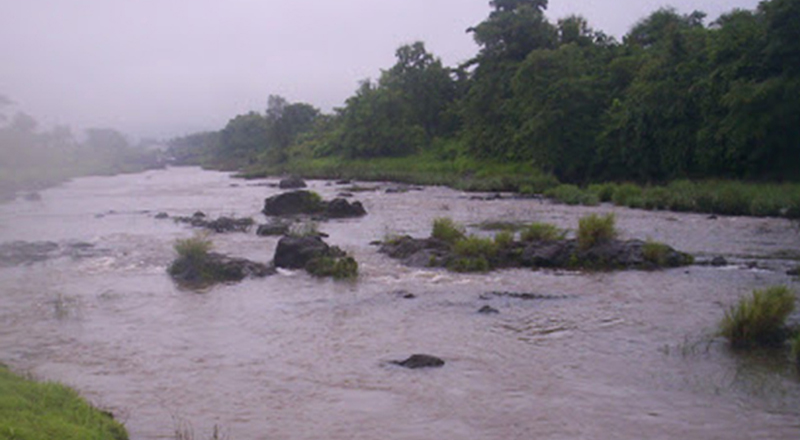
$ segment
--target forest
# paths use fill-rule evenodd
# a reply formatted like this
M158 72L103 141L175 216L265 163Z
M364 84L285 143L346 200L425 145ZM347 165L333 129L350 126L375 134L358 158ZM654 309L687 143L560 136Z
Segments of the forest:
M550 23L545 16L548 0L492 0L488 17L468 30L479 48L474 58L458 66L446 66L419 41L396 49L396 64L381 71L379 79L364 79L343 106L326 115L308 103L292 103L279 96L269 96L266 111L237 115L220 131L195 134L171 140L171 152L178 162L223 169L240 169L253 176L278 171L320 171L324 164L412 164L451 163L464 174L479 172L482 166L512 166L516 173L538 174L563 183L624 182L658 184L680 179L731 179L762 182L797 182L800 172L800 0L771 0L760 3L756 10L733 10L707 24L705 13L697 11L684 15L671 8L659 9L636 23L620 41L594 28L581 16L569 16Z

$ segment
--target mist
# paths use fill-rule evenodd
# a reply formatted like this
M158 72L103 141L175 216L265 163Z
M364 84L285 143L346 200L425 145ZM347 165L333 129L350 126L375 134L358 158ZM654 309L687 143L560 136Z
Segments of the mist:
M199 131L220 129L233 116L253 110L264 111L269 94L281 95L294 102L307 102L327 112L340 105L354 92L360 80L379 77L381 70L392 65L396 47L420 40L447 65L458 65L474 56L478 48L465 30L486 18L491 10L487 0L391 0L387 1L347 0L333 2L317 0L286 2L239 0L224 2L201 0L189 3L174 0L125 2L82 0L67 2L45 0L26 2L8 2L0 19L0 55L6 62L0 77L0 92L17 103L4 112L25 111L46 126L71 125L77 132L90 127L112 127L134 137L168 138ZM734 8L755 9L758 0L714 1L710 0L638 1L588 1L566 0L550 2L547 14L551 21L574 13L586 16L591 26L619 39L638 21L659 8L672 4L681 14L700 9L708 14L707 22Z

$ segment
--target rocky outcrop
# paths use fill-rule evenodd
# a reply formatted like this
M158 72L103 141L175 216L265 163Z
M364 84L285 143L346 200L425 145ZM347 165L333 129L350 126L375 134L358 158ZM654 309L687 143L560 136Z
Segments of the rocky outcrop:
M206 216L202 212L198 212L190 217L175 217L174 219L176 222L189 224L194 227L199 227L211 230L218 233L237 232L248 232L254 223L253 219L247 218L220 217L213 220L208 220Z
M459 270L464 267L482 271L491 269L521 267L544 268L596 269L600 270L615 269L654 269L664 267L676 267L690 264L694 261L691 256L664 245L653 246L641 240L611 240L600 243L587 249L582 249L576 240L563 240L521 242L516 241L495 247L492 252L481 255L460 255L454 245L432 238L418 239L407 236L403 236L381 243L380 252L400 260L406 265L413 267L444 267ZM481 260L481 265L469 265L476 260Z
M219 283L240 281L247 277L264 277L275 273L274 267L244 259L231 257L213 252L210 252L199 257L178 257L167 270L171 277L180 285L191 288L200 288Z
M323 201L319 195L310 191L300 190L280 194L265 199L263 213L269 216L287 216L308 215L320 218L345 218L358 217L366 215L366 211L361 203L357 201L351 203L343 198L336 198L329 202Z
M302 178L295 176L290 176L279 181L278 187L282 189L296 189L308 187L306 183Z
M292 269L304 269L312 275L320 277L332 277L337 279L356 278L358 271L358 263L339 248L335 246L330 246L318 236L304 236L300 237L286 236L280 239L276 248L274 259L274 263L276 267Z
M428 368L438 368L445 365L445 361L435 356L424 354L414 354L405 360L397 361L399 360L390 361L390 363L411 369Z

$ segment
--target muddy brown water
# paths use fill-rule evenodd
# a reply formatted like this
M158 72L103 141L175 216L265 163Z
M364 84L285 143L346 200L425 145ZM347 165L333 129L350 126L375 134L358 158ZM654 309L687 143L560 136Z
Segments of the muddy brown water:
M314 279L301 272L282 271L277 275L194 293L177 288L164 272L173 257L172 242L193 235L191 227L153 218L156 213L251 216L261 223L263 199L279 191L258 182L237 180L226 174L190 168L176 168L124 176L83 178L42 192L40 201L17 200L0 206L0 241L53 241L63 248L84 241L94 246L77 254L56 252L48 260L0 268L0 361L38 378L65 382L124 422L133 439L170 439L177 429L208 439L216 426L230 439L800 439L800 379L782 352L744 356L729 352L712 332L727 306L754 288L785 283L800 291L799 283L784 272L798 263L788 257L800 255L800 231L786 220L652 212L612 207L566 207L536 200L471 200L468 194L443 188L387 194L383 189L356 193L370 214L362 219L322 222L319 227L360 262L361 276L353 283ZM574 230L581 216L591 212L615 212L622 237L660 240L703 260L722 254L733 264L724 267L698 266L655 272L580 273L561 271L504 270L480 276L407 268L382 255L369 242L394 234L429 235L432 218L447 216L468 225L488 220L552 222ZM278 239L233 233L211 235L217 251L265 262L271 259ZM430 353L447 360L444 368L412 371L386 364L414 353ZM495 290L565 297L539 301L483 294ZM313 180L310 187L329 199L346 187ZM485 304L500 310L499 314L476 313Z

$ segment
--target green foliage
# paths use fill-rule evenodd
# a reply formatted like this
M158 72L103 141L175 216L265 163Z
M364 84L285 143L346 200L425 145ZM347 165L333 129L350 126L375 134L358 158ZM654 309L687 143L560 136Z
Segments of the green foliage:
M545 196L552 198L560 202L570 205L579 205L594 206L599 204L599 198L593 193L589 191L584 191L575 185L567 184L563 184L545 191Z
M107 414L92 407L72 389L56 383L36 383L13 374L0 365L0 438L9 440L16 439L38 440L61 439L65 440L106 439L126 440L128 436L123 426Z
M578 242L580 248L585 250L597 245L615 238L617 234L615 227L615 215L612 213L602 216L595 214L590 214L579 219L579 226L577 234Z
M642 196L643 204L643 208L653 210L659 210L668 209L670 205L670 193L665 187L650 187L645 189Z
M200 262L204 260L213 246L213 243L207 239L205 235L197 235L187 239L180 239L175 242L174 248L179 257L195 262Z
M727 310L719 326L719 334L726 338L734 348L747 348L755 346L775 345L783 342L786 336L785 321L794 309L795 295L787 286L774 286L763 290L754 290L751 297L744 297L734 306Z
M447 243L454 244L465 238L465 231L463 226L458 224L451 219L446 217L442 217L434 219L431 237L441 240Z
M649 240L642 246L642 253L645 260L658 267L662 267L667 266L668 263L667 258L670 251L670 247L662 243Z
M484 256L478 256L474 257L461 257L455 259L448 264L448 269L457 272L465 273L472 272L488 272L491 268L489 261Z
M630 183L626 183L621 185L617 186L612 196L612 200L616 205L637 208L643 206L643 200L642 196L643 192L641 187L635 184Z
M495 234L494 239L495 246L498 248L506 248L513 244L515 236L514 232L508 230L504 230Z
M312 259L307 263L305 268L307 272L316 277L332 277L337 280L348 279L355 279L358 275L358 264L355 259L349 256L343 256L339 257L331 256L321 256Z
M498 245L493 239L471 235L454 242L454 251L456 255L464 257L483 257L487 259L490 259L496 255L498 249Z
M521 240L526 242L535 241L554 241L563 239L566 233L554 225L545 223L535 222L526 227L521 233Z
M594 194L600 202L611 202L613 196L617 189L617 185L613 183L604 183L602 184L592 184L588 186L587 191Z

